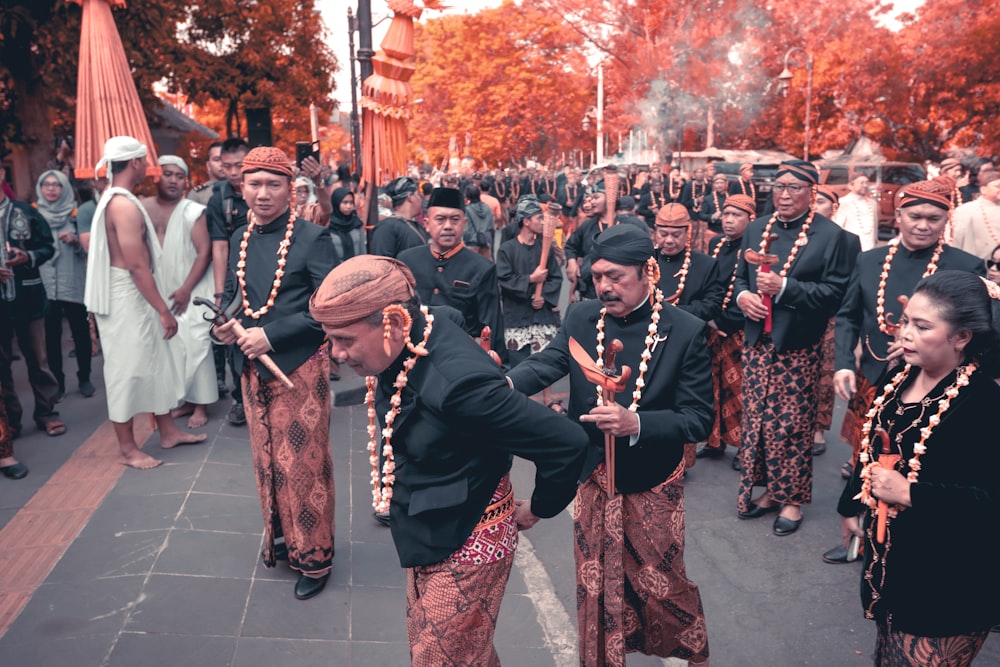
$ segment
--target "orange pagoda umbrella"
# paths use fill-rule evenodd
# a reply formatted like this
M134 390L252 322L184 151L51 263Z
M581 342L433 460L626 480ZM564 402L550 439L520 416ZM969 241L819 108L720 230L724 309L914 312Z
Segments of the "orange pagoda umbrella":
M94 167L103 155L104 143L113 136L127 135L135 138L147 146L149 166L146 174L158 177L160 172L151 135L132 75L130 66L111 11L112 6L125 7L125 0L69 0L82 6L82 22L79 61L76 116L76 166L74 173L77 178L94 178Z

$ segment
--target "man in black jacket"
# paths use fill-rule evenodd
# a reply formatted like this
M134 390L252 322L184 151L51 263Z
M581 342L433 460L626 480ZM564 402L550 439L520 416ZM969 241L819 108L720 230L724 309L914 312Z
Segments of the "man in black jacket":
M361 255L346 261L329 274L309 303L312 316L322 324L336 359L368 377L369 447L374 479L373 508L391 513L391 531L401 566L407 569L407 625L413 666L500 664L492 639L517 540L517 531L529 528L539 519L557 515L572 499L586 451L586 437L581 427L510 389L498 367L460 327L445 317L436 318L419 304L414 276L402 262L389 258ZM515 501L508 474L514 454L536 463L535 487L530 501Z
M591 266L598 299L571 305L559 333L549 346L512 369L508 376L516 389L530 395L570 374L569 415L584 423L591 442L575 504L575 553L578 583L578 622L581 665L625 664L625 651L685 659L694 666L708 663L707 635L698 587L686 577L684 562L683 444L705 439L713 419L711 365L704 334L705 322L667 303L656 285L654 249L648 233L637 225L621 224L602 232L594 242ZM616 339L624 345L615 363L633 371L610 404L605 404L569 348L573 339L589 358L609 363L602 351ZM613 475L605 464L607 446L613 449Z

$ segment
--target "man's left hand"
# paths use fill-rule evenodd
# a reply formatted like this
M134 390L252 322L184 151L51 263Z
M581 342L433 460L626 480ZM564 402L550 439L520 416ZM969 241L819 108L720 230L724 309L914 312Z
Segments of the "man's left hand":
M183 286L169 295L168 298L173 301L173 305L171 309L172 313L176 316L183 314L187 309L191 294L189 290L186 290Z
M593 423L603 432L618 437L625 437L639 434L638 416L617 403L595 407L587 414L580 417L581 422Z
M5 264L9 267L14 267L29 263L29 258L26 252L20 249L21 248L12 247L9 251L8 257Z
M254 327L247 330L245 335L237 339L236 343L247 358L253 360L264 354L270 353L271 349L263 330L261 327Z
M772 272L763 272L758 269L757 278L757 291L761 294L773 296L777 295L781 289L783 281L779 274Z
M530 501L526 500L515 500L515 504L514 517L518 530L528 530L541 519L532 513L530 507Z

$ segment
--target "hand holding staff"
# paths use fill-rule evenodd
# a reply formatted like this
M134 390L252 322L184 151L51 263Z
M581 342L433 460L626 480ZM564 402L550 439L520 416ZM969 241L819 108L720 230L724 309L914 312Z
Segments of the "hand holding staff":
M211 310L213 314L202 316L207 320L213 322L216 327L221 327L228 324L230 330L238 339L247 335L247 331L238 320L229 318L214 302L197 296L192 302L195 305L205 306ZM277 378L285 384L288 388L293 389L294 385L268 354L259 354L257 359Z
M544 223L542 235L541 255L538 270L545 270L547 267L555 230L558 225L561 207L557 202L549 202L543 212ZM534 297L537 299L542 297L544 285L544 281L535 284Z

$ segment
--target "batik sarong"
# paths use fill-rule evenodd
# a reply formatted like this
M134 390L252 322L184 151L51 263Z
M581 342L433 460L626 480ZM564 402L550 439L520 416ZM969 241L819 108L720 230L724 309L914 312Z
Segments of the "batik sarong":
M742 423L742 446L739 453L741 473L737 506L739 511L748 512L754 486L766 486L770 498L776 503L799 505L811 502L813 450L820 341L806 349L778 352L769 339L743 349L743 386L744 408Z
M834 344L834 320L831 319L822 340L820 351L820 371L817 390L817 409L815 431L820 432L828 431L831 427L835 400L835 393L833 384L834 362L835 349Z
M279 379L262 380L251 361L244 365L242 381L247 418L257 483L264 517L264 550L262 555L265 566L272 568L275 564L274 540L283 536L287 547L290 567L313 576L323 575L331 570L334 548L334 485L329 436L330 408L329 381L329 359L324 348L317 353L288 375L296 388L288 389Z
M875 398L876 387L870 384L859 371L856 375L856 391L849 401L842 423L840 439L852 446L852 464L856 463L860 448L863 435L861 431L868 411Z
M874 667L969 667L981 649L989 634L988 630L965 635L942 637L924 637L891 630L887 624L879 622L874 659Z
M513 555L517 545L517 530L513 515L513 490L509 479L506 475L501 481L478 525L460 549L438 564L407 568L407 627L412 667L437 667L468 666L499 667L500 663L493 641L498 615L513 562Z
M694 663L706 662L709 654L706 625L698 587L686 577L684 561L685 511L681 477L684 467L682 462L666 481L646 491L616 495L609 499L606 493L606 473L602 462L592 475L579 486L573 508L575 539L574 553L577 572L577 606L581 667L624 666L626 652L684 659Z
M0 400L0 459L11 457L13 456L13 431L8 421L6 409L2 400Z
M724 337L713 331L708 342L712 357L713 398L716 409L716 417L706 446L723 450L727 445L739 448L741 444L741 422L743 409L742 396L742 348L745 337L743 330Z

